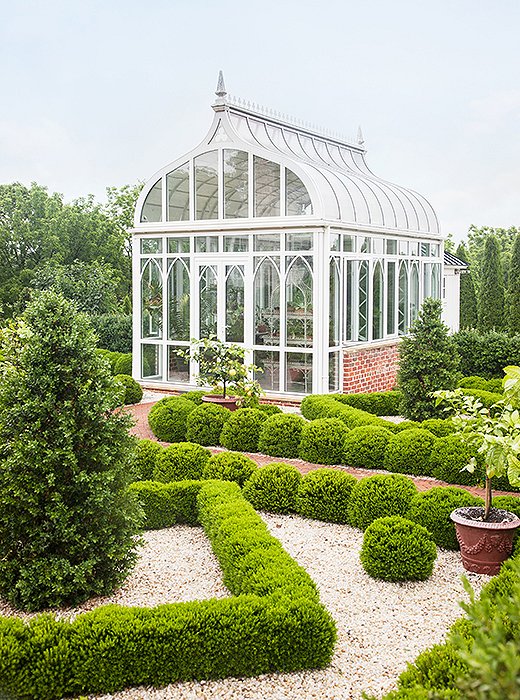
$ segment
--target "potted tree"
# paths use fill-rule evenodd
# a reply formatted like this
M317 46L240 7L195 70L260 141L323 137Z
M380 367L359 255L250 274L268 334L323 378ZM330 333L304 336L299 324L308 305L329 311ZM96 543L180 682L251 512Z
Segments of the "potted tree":
M520 526L520 520L515 514L492 507L492 477L507 476L511 485L520 487L520 414L518 408L520 404L520 367L509 366L504 369L504 399L486 409L476 398L464 395L463 389L434 392L438 403L447 402L449 410L455 410L452 420L459 434L476 447L483 457L485 469L485 507L468 507L456 509L451 515L460 545L463 564L468 571L493 575L498 572L502 563L511 553L515 530ZM474 471L477 465L474 457L464 469Z

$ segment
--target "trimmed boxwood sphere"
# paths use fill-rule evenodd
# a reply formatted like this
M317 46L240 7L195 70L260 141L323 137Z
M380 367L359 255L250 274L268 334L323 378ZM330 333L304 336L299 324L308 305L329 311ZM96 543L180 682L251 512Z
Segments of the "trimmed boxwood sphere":
M384 461L386 448L389 441L393 437L393 433L386 428L372 425L355 427L348 432L345 438L344 449L344 464L354 467L361 467L379 469L384 469Z
M455 434L444 437L438 438L434 444L430 459L430 473L436 478L451 484L474 485L484 478L484 471L482 467L475 469L474 473L463 469L469 462L472 457L480 458L477 448L467 443L462 436Z
M245 408L236 410L225 423L221 433L220 442L223 446L230 450L246 452L257 452L260 432L264 422L268 419L268 415L264 412L258 409Z
M437 553L436 547L427 529L400 516L377 518L365 531L360 557L363 568L371 577L388 581L423 581L430 577L432 572Z
M292 414L277 414L269 417L263 424L260 434L258 446L258 450L262 453L273 456L289 458L298 457L298 450L303 428L306 423L305 419L300 416Z
M426 491L418 493L412 499L407 517L417 523L427 528L436 544L444 549L455 550L460 549L457 541L454 523L450 520L450 514L457 508L469 506L481 506L484 501L465 490L453 487L434 487Z
M497 508L511 512L515 514L520 518L520 498L513 496L494 496L492 505Z
M158 456L164 449L158 442L147 439L140 439L137 444L133 467L136 480L152 480Z
M278 415L282 413L282 409L278 406L274 404L260 404L256 407L265 413L269 416Z
M162 399L153 406L148 417L149 426L156 437L160 440L167 442L179 442L186 439L186 424L188 415L196 408L196 404L188 400L181 397L168 397Z
M245 484L243 488L244 497L252 504L255 509L279 513L295 512L296 497L302 477L299 471L292 465L281 463L271 463L256 470Z
M393 432L399 432L410 429L415 428L421 428L421 423L417 421L408 420L404 420L399 423L394 424Z
M323 468L314 470L304 476L299 486L296 501L296 511L301 515L323 521L341 523L348 523L347 508L352 489L356 482L356 478L344 471L337 469Z
M319 464L341 464L343 460L344 442L348 429L341 420L334 418L323 418L314 420L305 424L303 428L299 448L299 456L306 461Z
M453 434L455 431L455 427L450 419L431 418L424 420L421 424L421 428L428 430L436 436L439 437L444 437Z
M187 417L186 423L187 427L186 436L188 441L207 446L218 446L220 443L220 436L224 425L231 415L231 411L224 407L215 404L207 403L202 403L195 408Z
M397 432L388 443L385 455L385 461L384 465L387 470L393 472L415 475L431 475L430 458L435 440L435 436L427 430L413 428Z
M132 376L132 353L125 353L120 355L117 359L114 364L114 374L118 375L122 374Z
M203 468L203 479L213 479L237 482L241 487L257 468L256 462L241 453L228 451L230 452L221 452L211 457Z
M395 515L405 516L409 509L411 501L417 492L416 488L412 480L402 475L396 474L383 474L362 478L353 487L348 506L348 517L350 524L363 530L375 520L381 517Z
M208 392L204 390L193 390L184 393L180 396L183 398L191 401L197 405L201 405L203 402L203 396L207 395Z
M187 442L179 442L168 447L158 456L156 466L154 472L154 480L164 482L171 482L187 480L200 480L202 477L203 470L211 455L210 451L199 445Z
M135 404L140 402L143 396L143 389L137 381L127 374L117 374L114 378L116 382L123 386L125 390L123 401L125 405Z

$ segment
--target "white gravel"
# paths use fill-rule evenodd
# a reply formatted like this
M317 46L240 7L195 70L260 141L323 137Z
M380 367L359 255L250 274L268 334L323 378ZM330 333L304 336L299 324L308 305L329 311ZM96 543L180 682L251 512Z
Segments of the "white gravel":
M322 601L336 620L338 631L336 650L330 667L324 670L284 674L271 674L249 679L228 679L217 681L175 683L161 689L138 688L98 697L104 700L151 700L211 698L215 700L256 700L359 699L363 690L380 695L394 687L399 674L422 650L442 640L450 625L461 613L458 601L466 597L460 577L464 573L458 553L440 550L432 577L426 582L394 584L374 580L365 573L359 561L363 533L353 528L304 519L298 516L280 516L263 514L264 518L273 534L280 539L285 548L309 573L319 587ZM222 582L220 570L201 528L178 526L167 530L147 532L138 566L122 588L110 597L92 600L76 609L63 611L60 617L68 617L108 602L129 605L149 605L230 595ZM477 591L490 578L469 573L468 577ZM0 613L13 614L9 606L0 604Z

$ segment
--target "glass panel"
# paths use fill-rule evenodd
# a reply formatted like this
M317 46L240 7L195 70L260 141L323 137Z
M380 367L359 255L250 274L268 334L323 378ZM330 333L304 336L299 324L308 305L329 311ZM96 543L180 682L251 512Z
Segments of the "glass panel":
M190 338L190 291L189 260L185 260L177 259L170 265L168 277L168 293L167 297L168 315L168 339L188 341Z
M224 218L239 218L248 216L248 153L243 151L225 149L224 154Z
M432 257L439 257L440 253L440 244L436 243L437 244L431 244L431 251L430 253Z
M428 243L421 242L420 245L420 255L424 257L426 257L430 255L430 244Z
M397 241L394 239L390 239L386 241L386 253L390 255L394 255L397 254Z
M419 245L418 241L410 241L409 244L409 251L410 255L414 256L418 256L419 254Z
M330 250L333 251L339 251L340 249L340 238L339 234L330 234Z
M345 234L344 234L342 238L343 238L343 251L346 252L353 252L355 251L356 241L356 237L351 235Z
M189 194L190 190L189 183L189 163L185 163L167 175L166 179L167 185L167 212L169 221L183 221L190 219L190 209Z
M286 235L286 250L297 251L307 251L313 249L313 233L291 233Z
M367 237L358 237L357 242L357 246L358 252L365 253L370 253L371 251L371 239Z
M141 344L141 377L144 378L158 379L158 380L162 379L161 356L161 346L156 344Z
M212 266L205 266L200 268L199 279L199 338L206 338L217 334L217 277L216 268Z
M247 252L249 249L249 241L248 236L224 236L224 252Z
M280 356L279 352L263 350L259 351L254 351L254 364L264 371L255 373L254 377L265 391L279 391L280 387Z
M280 166L277 164L254 155L254 217L280 216Z
M387 335L393 335L396 331L395 325L396 317L395 319L396 303L395 305L396 297L396 263L392 261L387 262Z
M372 293L373 297L372 306L372 339L376 340L382 338L383 334L383 290L384 280L381 262L377 261L374 267L373 276L373 284Z
M423 297L424 299L431 296L431 263L423 263Z
M286 344L292 346L311 347L313 339L313 281L311 269L306 259L300 257L293 259L288 269L286 277Z
M402 261L399 266L399 289L398 312L398 331L400 335L405 334L407 331L409 323L408 308L408 269L406 261Z
M254 251L276 251L280 250L280 234L267 234L265 235L254 235Z
M384 240L381 238L373 238L372 241L372 252L379 255L382 255L384 251Z
M408 255L408 241L404 240L399 240L399 255Z
M244 342L244 270L243 266L226 266L226 341L231 342Z
M329 303L330 307L329 318L329 346L336 347L340 342L340 275L339 260L335 258L330 260L329 273Z
M142 238L140 244L140 248L141 254L162 254L162 238Z
M286 169L286 216L312 215L312 208L311 199L305 186L299 177L291 171Z
M361 261L358 266L359 272L359 279L358 292L359 296L358 301L358 341L364 341L368 340L368 288L369 284L368 265L368 261Z
M254 344L259 345L271 345L278 346L280 342L280 282L278 269L271 260L266 259L261 262L256 271L254 285L254 311L255 337Z
M218 218L218 177L217 173L218 163L218 156L217 151L212 151L199 156L194 159L195 171L196 219L214 219Z
M413 264L411 268L410 283L410 325L416 319L419 311L419 273L417 264Z
M168 238L168 253L190 253L190 239L187 237L180 238Z
M329 353L329 392L335 392L339 391L340 387L340 352Z
M286 391L294 393L312 393L312 354L304 353L286 353Z
M345 288L345 338L346 342L354 340L354 327L353 327L355 295L355 275L357 262L348 259L345 266L345 276L344 280Z
M180 383L189 383L190 378L189 367L189 362L177 354L177 350L181 350L185 351L188 349L184 346L170 346L168 349L168 381Z
M440 287L441 269L441 265L438 263L433 263L432 266L431 289L431 295L433 298L440 299Z
M162 338L162 272L154 259L147 261L143 261L144 265L141 278L141 328L142 338Z
M145 200L141 214L141 222L162 222L162 180L160 180L152 187Z
M218 236L197 236L195 239L195 252L200 253L214 252L218 252L219 245L219 241Z

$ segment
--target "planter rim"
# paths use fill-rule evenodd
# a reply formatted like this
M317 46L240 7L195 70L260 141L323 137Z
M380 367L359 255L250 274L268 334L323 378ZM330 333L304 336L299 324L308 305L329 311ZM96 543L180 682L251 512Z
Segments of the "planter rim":
M514 520L501 523L471 520L460 514L460 511L464 511L468 506L454 510L450 515L450 519L455 523L468 527L472 527L477 529L504 530L517 529L520 525L520 518L512 513L510 514L514 516ZM496 509L509 513L511 512L503 509Z

